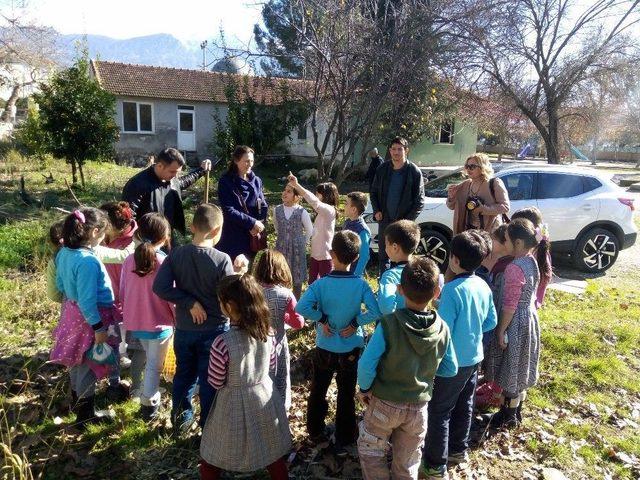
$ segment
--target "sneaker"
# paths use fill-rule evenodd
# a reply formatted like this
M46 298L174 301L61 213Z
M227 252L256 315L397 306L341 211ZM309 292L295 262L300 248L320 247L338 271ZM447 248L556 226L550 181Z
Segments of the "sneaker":
M144 421L151 421L157 418L159 413L159 405L152 406L150 405L141 405L139 412Z
M185 411L180 414L176 416L172 415L172 422L173 428L175 433L179 435L186 435L192 428L196 421L194 414L190 411Z
M130 396L130 387L126 382L120 381L118 383L108 386L106 392L106 397L109 402L116 403L120 403L126 401Z
M448 463L454 465L460 465L468 463L469 459L469 457L467 452L465 449L465 451L457 453L450 453L447 459Z
M332 446L332 450L334 455L337 457L343 458L348 456L349 454L348 450L345 447L345 446L338 442L334 442Z
M423 464L420 468L420 473L419 477L428 480L448 480L449 478L446 466L433 467Z

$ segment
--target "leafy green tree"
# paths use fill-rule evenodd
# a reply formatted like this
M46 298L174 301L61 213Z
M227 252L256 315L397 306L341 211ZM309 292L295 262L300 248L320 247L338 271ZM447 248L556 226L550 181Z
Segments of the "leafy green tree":
M250 86L248 77L238 78L232 77L225 89L225 94L228 109L226 119L217 114L214 118L216 126L214 133L213 145L216 155L225 159L229 158L236 145L249 145L259 154L283 153L285 149L283 142L294 128L302 124L308 116L308 110L303 103L292 99L286 83L278 80L266 78L253 79ZM260 82L259 86L254 82Z
M73 184L77 184L77 172L84 187L85 181L82 167L86 160L113 156L115 143L119 136L119 128L115 121L115 97L101 88L95 79L89 76L89 63L86 55L78 59L73 66L56 74L49 83L41 85L41 92L34 95L34 99L39 106L40 124L43 132L46 151L55 157L65 159L72 167Z
M15 132L15 139L18 146L28 154L33 156L41 160L47 152L46 145L46 133L43 131L38 108L31 103L28 107L28 112L25 121L20 124Z

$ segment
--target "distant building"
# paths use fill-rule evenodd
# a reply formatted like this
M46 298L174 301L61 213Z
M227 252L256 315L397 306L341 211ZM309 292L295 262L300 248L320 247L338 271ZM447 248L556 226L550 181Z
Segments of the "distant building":
M252 96L275 102L278 82L287 82L290 88L298 88L303 84L303 80L289 79L270 80L263 77L238 74L242 67L235 62L225 59L214 66L215 71L192 70L138 65L91 60L91 71L101 86L116 96L116 121L122 131L115 151L121 160L133 162L139 159L144 159L166 147L175 147L186 153L187 158L193 161L212 156L211 144L216 124L213 117L226 121L228 110L224 90L230 79L241 81L247 80ZM459 164L471 153L475 151L476 139L476 127L455 122L444 125L438 138L428 140L412 146L410 157L412 161L421 164ZM315 159L311 129L306 123L293 131L284 145L294 159L302 161ZM320 135L326 131L326 125L321 122L318 126ZM257 152L263 154L274 152Z

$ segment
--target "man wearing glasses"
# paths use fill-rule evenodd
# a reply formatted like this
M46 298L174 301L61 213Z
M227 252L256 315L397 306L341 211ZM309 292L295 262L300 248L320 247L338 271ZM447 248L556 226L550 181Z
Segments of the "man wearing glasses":
M407 159L409 148L407 140L401 137L395 137L389 147L391 161L384 162L377 170L369 192L375 219L379 223L378 234L378 256L381 275L389 266L389 260L385 250L385 243L384 230L389 224L402 219L415 220L422 210L424 203L424 187L422 175L418 167Z

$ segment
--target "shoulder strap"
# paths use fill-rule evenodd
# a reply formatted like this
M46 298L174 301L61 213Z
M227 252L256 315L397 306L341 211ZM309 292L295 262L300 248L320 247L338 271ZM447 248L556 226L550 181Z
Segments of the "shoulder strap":
M492 177L489 181L489 187L491 195L495 203L496 200L495 197L495 177Z

